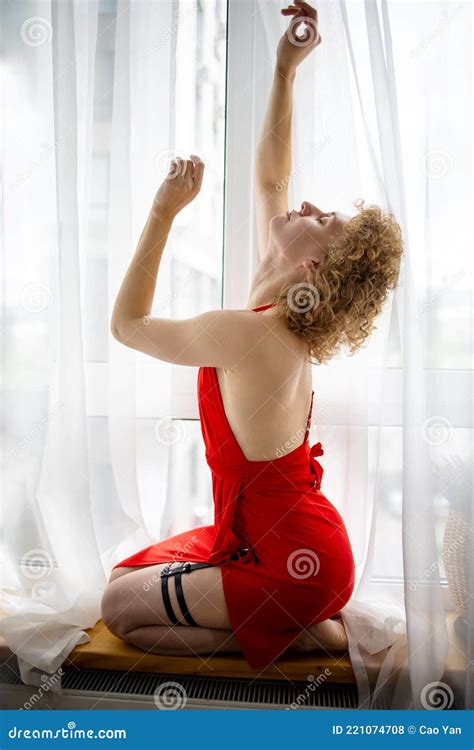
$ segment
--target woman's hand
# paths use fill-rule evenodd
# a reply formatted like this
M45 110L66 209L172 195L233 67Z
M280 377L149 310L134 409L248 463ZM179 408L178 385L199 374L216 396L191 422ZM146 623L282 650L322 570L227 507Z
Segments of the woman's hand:
M156 194L153 204L152 212L156 215L171 219L197 196L201 187L204 171L204 163L199 156L191 154L189 160L185 160L178 157L172 160L169 172Z
M294 75L297 66L321 43L322 38L318 30L318 15L316 9L302 0L295 0L292 4L280 11L285 16L292 16L288 29L280 40L277 50L277 60L276 69L285 76Z

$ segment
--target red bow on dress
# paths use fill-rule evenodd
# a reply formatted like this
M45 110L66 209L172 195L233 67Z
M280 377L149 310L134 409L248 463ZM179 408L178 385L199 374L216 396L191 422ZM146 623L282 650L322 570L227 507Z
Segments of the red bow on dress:
M310 450L310 467L312 472L315 476L315 485L318 490L320 489L323 473L323 468L320 463L316 459L316 457L322 456L324 453L321 442L318 442L312 446Z

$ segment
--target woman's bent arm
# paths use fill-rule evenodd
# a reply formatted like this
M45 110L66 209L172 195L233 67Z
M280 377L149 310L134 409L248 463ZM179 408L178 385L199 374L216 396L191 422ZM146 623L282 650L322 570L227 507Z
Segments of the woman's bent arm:
M249 315L249 311L217 310L206 312L193 318L178 320L150 317L159 267L174 216L196 197L201 187L204 165L197 155L192 155L192 160L185 161L178 159L158 191L152 210L142 233L136 250L117 296L111 320L111 331L115 338L125 345L162 360L182 365L223 367L229 369L234 369L241 365L259 343L268 338L265 321L259 316Z

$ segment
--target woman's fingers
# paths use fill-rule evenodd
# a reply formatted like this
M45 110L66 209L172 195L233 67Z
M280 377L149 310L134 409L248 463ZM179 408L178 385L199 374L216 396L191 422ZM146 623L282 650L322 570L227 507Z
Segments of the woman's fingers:
M188 176L192 177L193 165L191 161L185 159L181 159L181 167L180 176L184 178Z
M191 158L194 164L194 179L195 187L199 190L202 184L203 176L205 167L204 163L200 158L200 157L194 154L190 154Z
M303 17L308 17L318 22L318 14L317 10L302 0L294 0L294 5L291 5L281 10L282 15L289 16L291 15L297 17L299 14Z
M180 157L174 157L171 162L170 169L170 176L173 177L183 176L185 172L186 168L186 164L184 160Z
M205 165L201 158L197 155L191 154L189 159L184 159L180 157L174 157L171 162L169 173L170 177L174 177L187 178L193 182L193 186L201 188Z
M308 16L312 18L317 21L317 10L303 0L294 0L294 5L304 10Z

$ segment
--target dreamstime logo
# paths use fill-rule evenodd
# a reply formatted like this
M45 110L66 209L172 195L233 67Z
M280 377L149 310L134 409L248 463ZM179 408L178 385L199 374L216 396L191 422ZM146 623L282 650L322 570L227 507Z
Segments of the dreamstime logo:
M33 442L46 428L51 418L55 418L64 407L64 401L59 401L57 405L52 408L50 413L45 409L42 410L42 417L39 421L19 442L19 443L10 450L8 458L8 463L14 461L22 449Z
M438 37L445 31L449 25L463 9L465 5L465 2L461 2L447 10L443 10L441 13L442 18L439 22L422 40L417 46L410 50L410 57L415 58L424 52L432 43Z
M163 45L169 42L178 29L180 24L188 15L198 11L198 3L187 3L184 7L180 3L179 13L173 20L169 27L145 52L145 58L149 57L160 49Z
M45 43L51 41L53 34L51 23L45 17L31 17L26 20L23 23L20 30L20 36L24 44L35 47L40 46Z
M306 579L312 576L316 576L320 569L320 561L318 556L313 550L304 548L295 551L288 556L287 567L288 571L292 577L299 579Z
M304 47L309 46L317 42L319 37L316 21L309 17L297 17L292 20L289 25L286 33L288 39L292 45L299 47Z
M450 708L454 701L454 695L450 686L443 682L433 682L426 685L421 692L421 703L426 710L446 710Z
M186 158L173 149L166 149L156 154L153 160L154 168L161 180L162 179L174 179L181 174L183 174L186 167ZM173 160L178 158L183 159L183 163L179 164L173 163Z
M331 141L331 138L328 134L311 148L307 150L301 158L297 160L290 173L275 184L275 191L280 192L288 187L290 180L298 175L303 169L307 168L308 162L310 160L324 151Z
M36 170L49 160L59 147L63 144L65 140L63 136L58 136L53 142L42 145L37 159L33 160L29 165L27 169L10 182L8 186L9 190L16 190L29 180Z
M303 428L299 428L295 435L291 436L291 437L284 445L277 449L275 456L279 458L285 455L295 449L296 444L300 444L301 438L305 435L305 431Z
M198 536L194 535L182 546L179 542L175 543L176 554L172 557L174 558L168 562L174 563L177 562L181 563L186 561L182 559L187 555L188 549L191 549L199 540ZM153 588L153 586L161 581L161 577L160 573L155 573L145 581L142 586L143 591L148 592Z
M167 445L174 445L185 440L187 432L185 423L181 420L168 417L163 417L157 421L154 427L154 434L157 441L162 444Z
M308 282L299 282L291 287L288 291L287 296L287 301L291 310L298 313L305 313L317 307L320 301L319 293L316 287Z
M438 446L446 442L452 438L453 432L453 425L447 418L437 415L438 416L433 416L425 420L421 429L423 440L433 446Z
M426 584L430 585L435 582L430 580L433 576L441 574L439 561L434 561L423 573L414 580L410 581L409 588L412 591L416 591L418 587ZM457 553L464 548L463 547L466 541L466 537L461 534L447 547L442 550L441 557L444 562L448 561L455 552Z
M199 278L201 274L197 269L192 269L189 273L174 286L172 291L168 296L160 297L158 306L154 308L154 313L167 309L172 303L189 285L193 281Z
M316 676L310 673L307 677L308 684L303 692L288 706L287 710L296 710L301 704L305 704L310 694L316 690L332 673L329 668L325 668L324 672L315 677Z
M431 149L424 154L421 160L421 171L430 179L441 179L447 176L453 171L454 163L450 154L444 150L438 149Z
M38 703L44 695L52 689L56 683L60 682L64 673L61 666L56 673L49 675L45 674L41 675L41 685L37 691L33 693L28 701L24 703L20 710L29 710L35 707L36 703Z
M157 707L161 710L175 710L183 708L186 704L187 700L187 696L184 687L180 684L172 681L168 681L161 684L154 692L154 700Z
M35 313L43 312L45 310L51 305L52 299L52 295L50 290L46 285L35 282L27 285L22 289L20 299L21 306L28 312Z
M40 549L31 549L23 555L20 561L20 566L24 573L25 577L31 580L36 580L47 577L51 574L53 567L53 561L51 556L46 550Z
M191 538L186 541L184 545L179 542L175 542L174 545L176 552L174 559L178 561L182 561L183 557L187 555L189 550L199 541L199 537L193 534Z
M428 300L427 299L418 311L412 318L413 322L420 320L422 316L430 312L433 307L439 303L445 293L446 294L452 286L465 277L465 270L459 270L447 276L443 277L443 283L441 287L435 290Z

